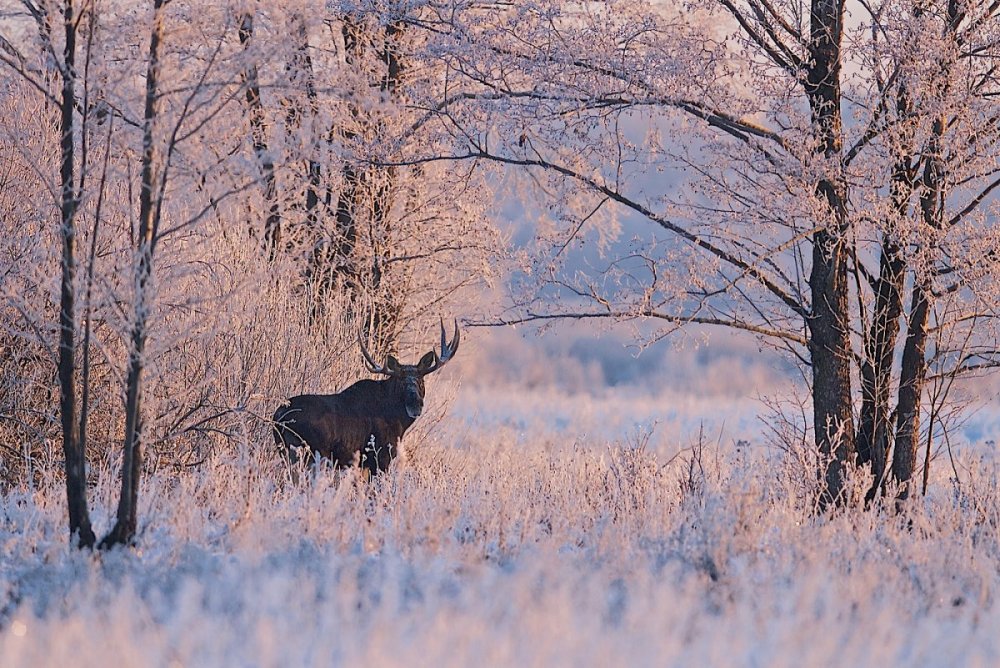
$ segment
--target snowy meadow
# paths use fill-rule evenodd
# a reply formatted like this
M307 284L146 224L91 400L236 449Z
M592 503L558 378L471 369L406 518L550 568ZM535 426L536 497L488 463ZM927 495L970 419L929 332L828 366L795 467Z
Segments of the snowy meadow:
M574 439L564 431L537 431L526 439L515 426L476 429L448 416L413 437L405 459L371 484L353 472L305 471L296 485L268 439L254 437L186 472L156 472L142 481L138 547L95 554L66 545L64 489L55 477L10 490L2 496L4 562L0 571L0 665L261 666L302 665L993 665L998 659L1000 534L999 461L990 455L963 460L961 487L941 475L928 498L915 498L901 516L884 507L816 514L800 469L787 457L759 447L701 439L655 448L642 433L618 441ZM93 491L95 525L105 526L116 488L116 471L100 470Z

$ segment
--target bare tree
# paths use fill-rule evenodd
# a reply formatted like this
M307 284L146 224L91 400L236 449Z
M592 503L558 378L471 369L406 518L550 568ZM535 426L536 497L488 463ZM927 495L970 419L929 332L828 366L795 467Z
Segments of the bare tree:
M60 175L62 199L60 229L63 247L60 310L59 364L60 396L70 534L76 536L79 547L91 547L96 539L90 524L86 493L86 465L83 430L78 426L75 401L76 385L76 371L75 348L76 343L75 288L76 263L74 243L76 234L75 219L80 197L75 170L75 125L74 120L76 100L76 36L78 21L72 0L66 0L64 7L64 53L60 68L62 83L60 106L60 144L61 158ZM81 424L85 424L86 414L80 416Z
M86 493L86 464L85 449L87 417L86 410L79 413L77 403L77 315L76 294L77 258L76 253L77 219L88 162L86 147L79 151L76 136L81 130L77 121L79 65L77 40L82 18L72 0L65 0L61 5L62 48L60 54L55 31L56 22L47 3L36 3L26 0L20 4L32 23L43 58L52 66L52 74L58 81L58 94L50 92L48 73L31 65L31 59L22 53L19 44L11 37L0 35L0 61L22 79L27 86L42 94L51 108L58 110L59 175L58 182L58 236L61 246L60 296L58 306L58 360L56 365L59 382L59 402L70 535L79 547L92 547L95 539L89 515Z
M637 0L580 5L545 2L485 7L476 3L461 4L445 15L430 9L409 23L433 34L447 85L423 101L422 131L452 138L452 152L413 152L388 164L409 165L442 161L488 161L522 170L541 183L557 224L540 236L547 257L529 269L539 279L497 322L575 318L660 320L652 341L692 322L747 330L785 350L805 365L812 398L812 431L823 459L824 504L844 501L846 466L856 461L873 466L872 498L889 475L906 490L914 471L924 384L934 339L946 323L932 320L938 295L958 293L977 316L978 366L996 361L995 308L996 230L984 221L995 205L996 120L993 111L996 7L982 3L856 2L848 25L845 0L714 2L683 14ZM565 249L624 214L648 223L647 241L613 257L599 274L564 274ZM861 377L860 396L852 387L855 373Z
M228 168L228 155L206 148L207 133L241 95L237 71L221 65L225 50L237 48L226 43L222 32L214 43L179 45L174 48L203 49L195 61L202 69L173 67L169 75L176 87L162 86L163 47L169 0L155 0L151 5L148 53L135 60L108 60L96 55L117 39L129 37L104 26L120 20L133 27L135 18L112 4L100 15L93 4L78 13L73 2L61 3L64 32L59 58L48 7L25 1L26 15L37 28L37 39L25 40L21 31L1 35L4 66L58 116L59 165L57 187L50 188L59 210L62 273L58 319L58 368L70 530L80 547L92 547L96 539L87 512L86 446L95 379L91 374L91 356L97 348L111 367L119 364L116 352L125 346L124 378L125 400L122 490L115 526L99 545L105 548L135 540L138 483L142 468L144 370L148 359L147 345L157 309L153 264L158 244L169 235L175 237L195 228L229 198L257 182L235 175L217 183L219 173ZM46 304L16 303L17 308L40 344L46 345L45 324L39 316ZM131 198L108 198L109 180L120 179L119 193L131 193L132 162L139 153L137 218L132 218ZM91 220L85 276L79 277L76 247L82 216ZM172 162L181 164L183 198L172 198L168 175ZM46 183L43 153L18 155ZM56 64L53 72L34 66L23 50L37 45L39 61ZM110 385L120 378L109 372L101 381L101 396L119 395ZM5 273L18 275L47 269L28 265L5 267ZM182 412L192 423L207 419L196 404ZM77 39L82 32L86 40L85 62L77 63ZM78 297L83 293L83 337L79 337ZM145 94L135 96L129 84L141 77ZM116 221L100 243L100 222ZM145 65L144 76L130 78L130 68ZM130 112L138 97L144 110L136 117ZM131 318L123 317L122 304L132 304ZM59 94L50 92L50 79L57 78ZM132 281L122 270L131 263ZM20 121L46 123L45 117ZM95 169L92 153L102 157ZM99 87L107 81L117 81L116 86ZM169 209L169 226L161 225ZM99 136L102 146L91 148ZM118 430L104 424L108 434Z
M437 86L436 60L428 57L426 36L396 16L385 19L348 3L318 14L295 2L275 12L243 14L241 39L266 55L272 67L243 77L252 102L247 107L255 146L263 146L261 118L272 117L276 130L269 141L278 191L277 200L283 203L283 255L298 262L317 330L326 318L345 318L361 331L377 355L396 350L405 331L423 331L439 308L490 273L490 258L503 250L482 214L487 198L480 167L458 170L374 165L371 156L390 155L427 137L411 132L422 114L409 101L428 86ZM347 308L332 310L322 306L326 300L343 307L347 297ZM273 192L264 168L265 193Z
M145 106L143 121L142 154L135 280L136 290L126 386L124 454L122 469L122 484L115 525L99 545L103 548L131 543L135 536L137 521L138 485L141 469L141 418L140 409L144 352L147 335L147 322L151 307L148 286L153 269L153 259L162 213L162 182L166 177L161 150L154 136L154 124L159 120L161 56L160 52L163 33L163 6L170 0L153 0L153 12L147 64Z

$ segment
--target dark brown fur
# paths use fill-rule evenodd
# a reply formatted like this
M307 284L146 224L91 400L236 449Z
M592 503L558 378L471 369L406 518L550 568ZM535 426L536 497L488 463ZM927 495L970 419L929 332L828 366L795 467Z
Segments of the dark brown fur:
M302 448L309 448L307 456L317 456L328 460L341 467L348 467L358 463L373 474L386 470L393 458L397 455L400 439L416 419L407 414L406 380L391 377L384 380L360 380L339 393L331 395L300 395L293 397L274 413L274 438L279 447L284 447L290 459L296 461ZM420 400L424 395L424 385L422 377L416 377Z

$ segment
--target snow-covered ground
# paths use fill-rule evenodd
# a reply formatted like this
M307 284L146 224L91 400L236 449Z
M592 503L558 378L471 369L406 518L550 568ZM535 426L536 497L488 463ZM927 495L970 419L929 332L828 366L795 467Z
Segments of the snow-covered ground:
M289 483L264 434L233 450L220 451L198 470L156 473L143 482L139 547L96 557L67 547L63 490L55 480L0 497L0 666L61 666L598 665L996 665L1000 659L1000 512L998 459L964 454L961 487L950 484L945 466L937 467L930 497L914 502L904 517L885 511L850 510L818 517L804 501L802 470L772 451L722 438L654 445L640 434L611 440L594 435L560 438L558 428L527 435L514 423L469 421L457 405L452 413L416 434L408 459L370 487L345 475L323 472L297 485ZM102 470L91 497L98 529L107 529L117 476ZM491 411L533 399L495 390Z

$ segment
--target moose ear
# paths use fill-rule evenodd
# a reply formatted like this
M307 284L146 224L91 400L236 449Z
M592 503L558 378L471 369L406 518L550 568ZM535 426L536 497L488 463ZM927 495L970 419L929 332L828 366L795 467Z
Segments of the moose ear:
M418 372L426 373L432 370L436 365L438 361L437 355L434 351L430 351L423 356L418 363Z
M393 355L388 355L386 363L386 370L393 373L400 371L400 364L397 359Z

